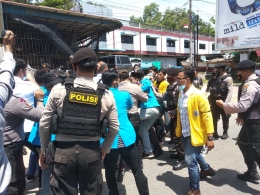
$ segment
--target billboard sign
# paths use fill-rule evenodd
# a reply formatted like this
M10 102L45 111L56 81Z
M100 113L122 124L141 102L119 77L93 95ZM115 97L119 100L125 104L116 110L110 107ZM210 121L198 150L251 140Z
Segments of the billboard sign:
M260 0L218 0L217 3L216 17L215 34L215 40L216 50L228 50L241 49L260 48Z

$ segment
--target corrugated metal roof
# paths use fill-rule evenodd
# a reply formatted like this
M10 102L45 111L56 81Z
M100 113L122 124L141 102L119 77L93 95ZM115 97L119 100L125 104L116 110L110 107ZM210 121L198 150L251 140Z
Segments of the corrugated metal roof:
M3 6L3 13L17 14L29 16L37 18L37 19L44 18L47 20L56 20L52 23L56 23L57 19L64 23L65 22L75 23L84 25L85 24L89 26L89 29L96 28L96 30L99 30L103 32L108 32L122 27L122 23L118 20L110 18L92 15L76 12L69 11L61 9L52 8L50 7L33 5L29 4L25 4L9 1L4 0L0 0Z

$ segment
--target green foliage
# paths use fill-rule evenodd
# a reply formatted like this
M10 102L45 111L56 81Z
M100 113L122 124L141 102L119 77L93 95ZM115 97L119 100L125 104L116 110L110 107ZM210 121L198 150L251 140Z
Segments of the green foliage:
M185 29L184 28L184 24L189 24L190 19L189 18L189 11L184 8L179 8L177 7L172 9L169 7L165 10L165 14L163 16L162 14L159 10L159 5L153 2L149 5L145 6L144 12L142 17L139 17L131 16L129 21L149 25L160 26L164 28L180 30L187 30ZM198 26L200 26L199 33L202 34L209 34L213 36L214 36L216 30L212 27L211 23L215 22L214 18L211 18L209 22L205 22L200 17L198 21ZM193 15L197 16L193 11Z
M250 52L249 56L249 60L251 60L255 62L260 62L260 58L258 57L255 51L251 51L253 52ZM234 55L233 60L236 64L240 62L240 53L238 52L233 52L232 54Z
M42 2L38 3L37 4L39 5L51 7L62 9L69 10L75 5L75 1L73 0L43 0Z

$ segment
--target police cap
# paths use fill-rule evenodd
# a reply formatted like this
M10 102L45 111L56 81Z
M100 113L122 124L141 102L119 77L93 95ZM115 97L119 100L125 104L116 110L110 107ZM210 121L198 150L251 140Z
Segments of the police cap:
M227 66L224 64L218 64L213 67L217 68L225 68Z
M233 69L238 70L245 70L253 68L257 65L256 64L254 61L250 60L245 60L240 62L235 66L235 68Z
M131 76L136 78L141 79L145 76L144 71L140 69L139 69L135 72L131 72Z
M62 82L62 79L59 78L58 75L51 72L51 73L46 74L43 76L42 77L43 82L45 87L47 88L55 85Z
M74 55L71 63L74 64L76 64L83 61L86 62L96 62L97 58L96 54L95 53L91 48L87 47L85 48L83 48L77 51Z
M175 77L173 76L177 76L180 71L180 69L178 68L167 68L166 71L167 75Z
M128 78L129 76L129 74L127 70L121 70L118 72L119 78Z

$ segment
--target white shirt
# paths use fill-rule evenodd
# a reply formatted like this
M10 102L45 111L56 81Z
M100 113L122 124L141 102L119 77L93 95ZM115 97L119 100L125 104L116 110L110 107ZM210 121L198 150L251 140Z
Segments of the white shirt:
M15 82L15 87L13 91L13 95L19 97L23 98L28 104L34 106L34 92L39 89L39 86L36 85L30 81L24 81L20 78L16 76L14 76ZM24 123L24 132L31 132L34 122L29 120L25 120Z
M96 83L102 83L101 77L102 79L102 74L97 74L94 78L93 76L93 81Z
M178 105L180 114L180 118L182 127L182 134L185 138L186 137L190 136L190 125L188 113L188 98L193 92L196 88L192 85L185 94L183 89L180 92L180 96L178 101Z

